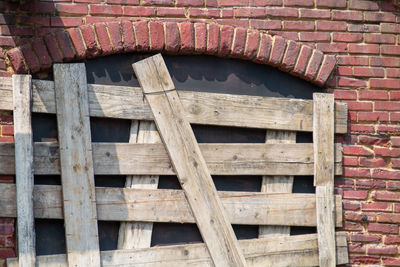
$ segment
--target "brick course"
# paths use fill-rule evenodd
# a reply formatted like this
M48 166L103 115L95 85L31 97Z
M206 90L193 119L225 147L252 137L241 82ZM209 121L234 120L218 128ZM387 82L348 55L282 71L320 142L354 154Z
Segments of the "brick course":
M344 143L343 152L344 175L335 180L336 192L343 195L344 229L348 234L351 266L371 265L400 266L399 254L400 192L400 19L400 2L396 0L375 1L371 0L210 0L77 0L73 1L63 0L52 1L38 0L19 5L13 3L0 3L0 76L8 77L13 73L26 73L49 72L53 63L79 61L84 59L125 52L159 51L171 54L203 54L239 58L273 66L325 88L334 94L336 101L347 102L349 110L349 126L347 135L338 137L337 141ZM15 256L15 239L14 219L0 219L0 258ZM13 141L12 117L10 113L0 112L1 142ZM0 177L0 182L13 182L13 176Z

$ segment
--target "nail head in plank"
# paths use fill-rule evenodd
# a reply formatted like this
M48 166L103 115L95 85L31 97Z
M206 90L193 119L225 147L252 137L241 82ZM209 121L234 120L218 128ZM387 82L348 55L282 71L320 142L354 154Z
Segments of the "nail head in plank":
M96 205L94 180L88 102L87 91L86 72L84 64L55 64L53 67L54 72L56 104L57 108L57 120L60 150L60 157L61 175L64 206L66 243L69 266L100 266L100 256L97 224Z
M96 187L97 213L98 219L105 221L127 221L195 223L191 210L182 190L117 188ZM218 194L222 202L229 221L233 224L263 225L312 226L317 226L315 195L311 194L302 194L247 192L226 192L220 191ZM34 210L35 218L46 219L63 219L63 205L61 187L52 185L34 185ZM16 208L15 185L5 184L0 184L0 217L16 217ZM341 212L342 213L341 196L335 195L336 207L336 223L338 227L342 226Z
M335 230L334 197L333 193L334 187L334 99L333 94L313 93L314 107L314 129L313 133L314 151L314 183L316 186L316 199L317 225L319 254L319 260L320 266L336 266L335 255Z
M31 79L30 75L12 75L13 87L13 98L14 108L13 112L14 128L15 154L16 193L17 205L18 252L19 266L35 266L35 259L36 255L35 248L34 206L33 201L34 172L33 167L33 139L31 119L31 102L32 98Z
M133 68L152 111L159 132L168 152L177 175L193 213L198 227L215 266L247 266L241 249L232 228L226 216L206 164L189 123L184 117L184 110L174 87L161 54L159 54L133 64Z
M260 239L240 240L239 243L248 262L248 267L260 267L271 266L278 267L295 266L302 267L318 265L318 255L317 234L306 234L308 235L288 236ZM184 267L189 266L204 267L208 267L212 266L212 262L208 254L205 244L185 244L187 245L164 246L135 250L125 250L101 251L102 266L140 266L163 267ZM337 253L337 260L338 264L345 264L349 262L348 257L346 237L345 232L338 232L336 235L337 245L336 249ZM62 267L66 266L66 255L38 256L38 267L44 267L53 266ZM8 259L8 267L16 267L14 259Z

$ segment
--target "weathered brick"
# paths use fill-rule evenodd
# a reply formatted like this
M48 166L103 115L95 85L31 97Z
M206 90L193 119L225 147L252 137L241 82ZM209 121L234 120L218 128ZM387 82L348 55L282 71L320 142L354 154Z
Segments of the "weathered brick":
M175 52L179 51L180 45L180 38L178 24L174 22L167 22L165 27L166 33L165 50L169 52Z
M157 9L156 7L156 12L157 16L162 17L172 16L175 17L184 17L185 15L185 9L183 8L172 8L162 7L158 7Z
M300 75L304 74L308 65L308 63L311 57L313 50L308 46L303 45L301 49L300 54L294 69L293 72L296 75Z
M381 48L381 53L385 55L400 55L400 47L397 45L382 45ZM393 42L394 44L394 39Z
M343 193L343 198L348 199L357 199L362 200L367 199L368 195L368 191L362 190L344 190Z
M363 77L384 77L385 73L383 68L364 67L355 67L354 66L353 71L354 76Z
M133 24L135 33L136 33L136 44L137 50L142 51L147 51L149 48L149 39L148 22L146 21L138 21L140 22L136 22Z
M336 99L351 100L355 100L357 99L357 95L356 91L352 90L343 90L337 89L333 91L335 100Z
M376 90L360 90L359 93L359 100L388 100L388 91Z
M304 30L302 31L310 30L314 30L315 26L313 21L284 21L283 24L283 29L286 30Z
M199 17L208 18L219 18L220 16L220 11L219 9L215 9L197 8L190 8L189 11L189 16L195 18ZM236 17L240 17L240 14L239 16ZM184 14L184 9L183 12Z
M368 231L373 232L377 232L393 234L397 234L398 232L399 226L391 224L375 223L369 223L368 226Z
M218 50L220 34L219 27L215 24L210 24L208 25L207 44L207 53L210 54L216 54Z
M379 8L378 3L373 1L355 0L350 0L349 3L349 7L350 9L363 10L371 10L369 11L379 10Z
M206 24L202 23L197 23L194 25L195 35L195 51L199 53L205 52L206 51L207 43L207 28Z
M24 44L26 45L21 46L21 50L23 54L25 60L31 73L34 73L39 71L40 69L40 65L38 60L36 56L33 51L32 47L28 44Z
M365 12L364 15L364 19L365 21L374 22L394 22L396 21L396 17L393 13L389 12Z
M124 6L123 9L123 15L126 16L148 17L155 16L156 14L156 8L152 7L134 6Z
M370 87L372 88L376 88L381 89L379 88L386 89L400 89L400 79L383 79L373 78L371 79L370 80Z
M282 28L281 21L277 20L256 20L252 19L251 21L250 19L250 27L252 28L266 30L279 30Z
M94 31L91 25L84 25L80 27L80 28L83 38L85 42L88 54L91 57L97 57L99 54L100 56L100 49L98 46L95 35Z
M333 20L337 20L354 21L362 21L363 19L363 15L361 11L349 11L333 10L332 12L332 16Z
M319 7L337 8L345 8L346 6L346 0L338 0L334 1L328 0L316 0L316 6Z
M397 246L369 246L368 249L368 254L373 255L396 255L398 254L398 250Z
M92 15L122 15L122 7L118 5L90 5L90 9L89 13Z
M267 17L289 17L294 18L298 17L298 10L295 8L289 8L285 7L281 8L271 8L267 7L266 9L266 13Z
M386 236L384 240L384 244L390 245L393 244L400 244L400 236L399 236L390 235Z
M377 211L388 212L392 211L392 203L382 202L365 202L360 204L362 204L362 206L361 206L363 211ZM379 219L379 216L378 217Z
M256 56L258 51L259 45L260 35L257 31L253 30L248 30L247 35L247 40L244 55L245 58L252 59Z
M287 44L286 40L280 36L274 36L273 39L273 43L269 60L270 64L274 66L278 66L281 64L285 51Z
M379 45L371 44L350 44L349 43L348 48L349 53L366 54L378 54L379 52Z
M359 233L355 233L357 234L351 234L351 242L377 242L377 243L381 242L382 238L382 236L377 234Z
M25 65L23 61L23 56L21 51L20 48L15 48L8 51L7 54L8 57L12 66L16 73L26 73L27 71L25 67Z
M386 213L380 213L377 218L377 222L392 223L400 223L400 214Z
M369 167L373 168L378 167L383 167L387 166L387 160L380 158L362 158L364 157L360 158L360 166L365 167ZM382 113L374 114L378 112L373 112L371 116L371 117L366 116L360 118L361 113L362 114L366 114L363 112L361 112L357 115L359 116L359 121L377 121L379 120L384 121L388 121L388 114Z
M67 14L80 15L84 15L88 14L88 5L82 4L71 4L63 3L61 4L56 4L56 12L59 14Z
M269 61L271 48L272 48L272 44L273 40L271 36L266 34L262 34L260 37L260 47L256 56L255 61L261 63L266 63Z
M316 24L317 31L346 31L347 27L347 23L346 22L332 21L317 21Z
M386 169L374 169L372 173L372 178L383 179L393 179L397 180L400 179L400 171L396 170Z
M122 51L123 51L123 45L121 32L120 25L118 22L114 21L115 22L111 22L107 23L108 28L110 37L113 47L114 53L118 53ZM161 24L161 28L162 30L162 26Z
M79 29L75 28L70 28L72 29L67 29L67 33L68 32L72 42L74 46L77 59L84 59L86 56L86 50L85 45L80 32Z
M348 177L356 177L367 178L371 177L371 174L369 169L363 168L352 168L346 167L344 168L343 169L343 176Z
M93 25L96 32L97 36L102 52L103 55L107 55L112 54L113 51L110 39L108 33L107 28L105 23L97 23Z
M387 34L369 33L371 34L365 34L364 39L366 43L377 43L394 44L395 42L395 35ZM385 46L385 48L391 48L389 49L382 49L385 50L389 50L393 47L396 47L394 46Z
M324 19L322 18L329 19L331 16L331 12L328 10L309 9L300 9L300 18L311 18Z
M191 23L182 23L180 26L181 50L180 48L180 53L189 53L194 51L195 46L194 35L194 31L193 24ZM221 31L221 36L224 34L222 29ZM230 26L225 26L228 27Z
M367 87L367 81L363 80L356 79L345 77L338 77L338 85L344 87Z
M72 45L67 33L64 31L59 31L55 33L55 36L57 40L58 45L62 53L63 57L63 61L71 61L73 60L75 56L74 51L72 48ZM54 60L53 54L51 54L53 58L53 61L58 62Z
M321 32L300 32L299 39L301 41L330 41L330 35L329 33Z
M73 27L82 25L82 18L78 17L52 17L51 20L51 26L54 27Z
M152 51L162 51L164 47L164 32L163 25L161 22L151 21L149 22L150 38L150 47ZM111 28L110 31L111 33Z
M332 73L333 72L336 65L336 60L335 56L330 55L326 55L323 60L319 71L315 80L315 84L316 83L322 86L323 85L326 83L329 77Z

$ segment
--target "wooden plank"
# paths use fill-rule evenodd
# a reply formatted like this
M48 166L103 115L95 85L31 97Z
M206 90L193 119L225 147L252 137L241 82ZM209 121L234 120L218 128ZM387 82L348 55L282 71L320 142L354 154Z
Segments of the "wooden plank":
M104 221L126 221L194 223L195 220L182 190L112 188L96 187L97 211L98 219ZM316 211L316 202L314 194L285 194L253 192L225 192L219 191L218 194L222 202L228 218L231 224L265 225L308 226L317 226ZM61 187L53 185L35 185L34 190L34 213L36 218L45 219L63 219L62 209L63 205ZM15 185L0 184L0 217L16 217L16 208ZM336 226L342 226L342 213L341 198L338 194L335 198L336 206Z
M190 123L257 128L294 131L312 131L312 109L313 105L311 100L279 98L239 95L208 93L192 91L179 91L179 95L185 110L185 116ZM90 116L142 120L152 120L153 117L140 88L136 87L111 86L107 85L88 85L89 106ZM50 113L55 113L54 86L53 81L33 80L33 112ZM10 78L0 78L0 109L7 110L12 110L12 88ZM343 103L335 103L335 132L342 133L347 133L347 105Z
M133 64L133 68L152 111L158 130L169 155L194 216L198 227L215 266L247 266L244 257L232 228L223 209L222 203L219 198L214 184L193 132L188 121L184 118L184 110L167 69L161 53Z
M335 208L334 197L334 112L334 99L333 94L326 94L316 93L313 95L314 103L314 129L313 133L315 166L314 171L314 184L316 185L317 223L319 254L319 262L320 266L336 266L335 247L335 216L334 212Z
M293 176L263 176L262 181L261 188L261 192L278 193L292 193L293 183ZM275 131L267 130L266 137L266 143L273 144L291 144L296 143L296 132ZM271 235L273 236L280 235L290 235L290 227L278 225L272 226L259 226L259 238L264 238Z
M198 144L212 175L313 175L314 163L313 144L302 144ZM112 174L131 175L174 175L175 173L163 144L134 144L112 143L92 143L94 167L95 175L108 175ZM48 175L60 175L59 151L57 142L34 143L34 162L35 174ZM0 174L14 174L14 143L0 143ZM335 144L335 174L339 176L342 172L342 159L341 144Z
M118 249L134 249L150 247L153 225L152 223L138 222L122 222L120 226L118 238ZM131 121L130 138L129 143L161 143L161 140L153 122L145 121ZM127 176L125 186L126 188L141 189L157 189L159 177L155 176L143 175L145 176Z
M68 261L68 266L100 266L100 259L96 207L90 128L87 92L86 72L84 64L56 64L53 66L55 86L57 113L57 120L60 149L60 160L63 198L63 208L65 216L65 230Z
M259 267L272 266L276 267L297 266L318 266L318 247L316 234L306 234L308 235L288 236L260 239L240 240L239 242L247 261L249 267ZM105 251L101 252L102 266L118 266L161 267L184 267L188 266L203 267L203 266L210 267L212 263L204 244L185 244L187 245L168 246L164 246L135 250L125 250ZM348 263L348 256L345 232L336 232L337 248L336 246L338 264L344 264ZM38 256L38 267L61 267L66 266L66 259L65 255ZM8 267L14 267L15 259L8 259Z
M15 163L17 208L18 250L19 266L35 266L35 259L36 255L35 248L35 229L34 224L33 201L34 172L33 167L33 140L31 118L31 75L13 75L13 98L14 108L13 112L14 128L15 152Z

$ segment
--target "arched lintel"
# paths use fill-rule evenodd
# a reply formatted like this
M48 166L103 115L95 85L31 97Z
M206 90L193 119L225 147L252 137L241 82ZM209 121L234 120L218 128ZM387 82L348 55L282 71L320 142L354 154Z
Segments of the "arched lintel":
M48 70L54 63L73 62L85 59L120 53L137 52L163 53L177 55L200 54L231 58L238 58L272 66L323 87L336 68L336 58L332 55L326 55L321 51L295 41L286 39L278 35L273 36L258 30L211 23L195 22L176 22L144 19L135 21L117 19L113 21L90 24L64 30L60 30L32 40L24 45L12 49L7 52L9 63L15 73L35 73Z

